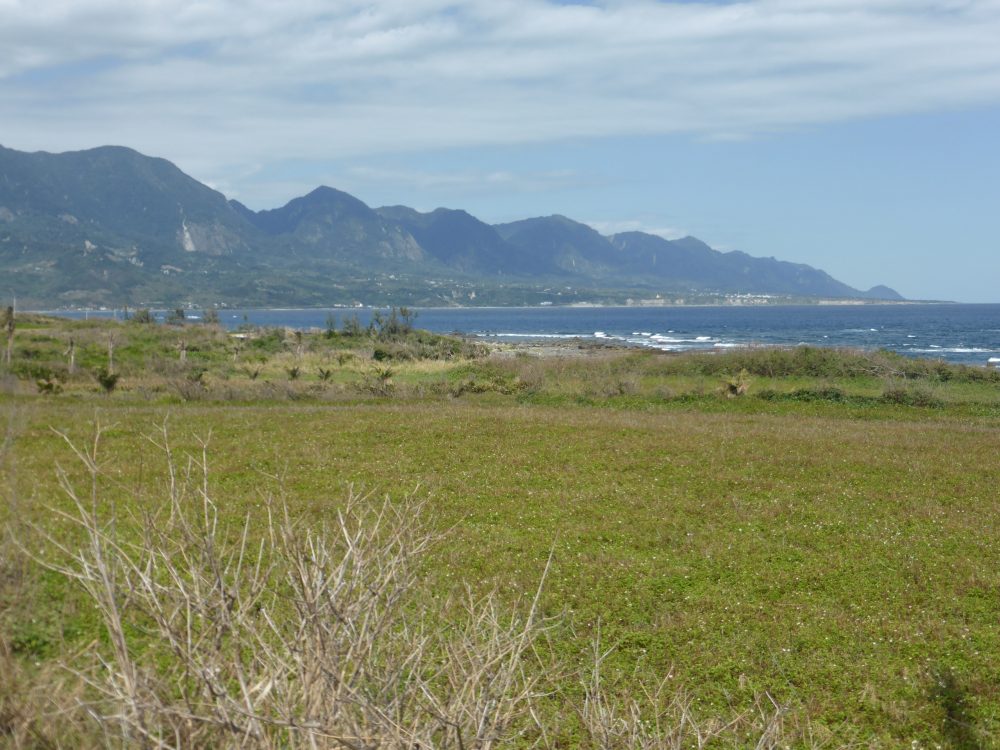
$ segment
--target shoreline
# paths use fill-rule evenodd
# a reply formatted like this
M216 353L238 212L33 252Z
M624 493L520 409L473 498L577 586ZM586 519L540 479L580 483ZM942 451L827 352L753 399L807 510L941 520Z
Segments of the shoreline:
M294 312L299 311L319 311L342 312L369 310L381 311L404 307L417 311L472 310L513 310L624 309L638 310L643 309L752 309L794 307L887 307L910 306L971 306L1000 304L1000 302L964 302L944 300L838 300L825 298L809 301L750 304L713 303L652 304L631 304L576 303L541 305L468 305L424 306L417 305L297 306L260 307L250 306L179 306L186 311L213 309L219 312L230 311ZM17 311L25 314L56 315L69 313L78 314L112 315L146 308L152 312L170 312L178 306L153 306L137 305L114 308L59 307L46 309L22 308Z

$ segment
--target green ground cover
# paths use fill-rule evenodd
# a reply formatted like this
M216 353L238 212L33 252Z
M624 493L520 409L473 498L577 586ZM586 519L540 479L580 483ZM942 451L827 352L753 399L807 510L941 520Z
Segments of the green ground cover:
M583 665L595 633L613 650L606 663L615 691L629 691L669 676L703 714L724 715L766 694L787 707L809 734L794 734L793 744L876 747L991 747L1000 742L1000 430L1000 384L991 372L907 362L886 354L762 352L684 358L614 352L561 358L468 358L478 352L428 340L444 358L431 360L404 353L420 343L396 338L392 357L374 360L379 338L274 335L254 379L245 373L247 350L218 330L142 328L144 339L120 347L124 383L107 396L92 379L66 377L62 394L40 395L29 378L8 379L2 403L10 438L3 465L10 527L31 541L30 520L72 541L76 532L46 509L67 506L55 469L62 466L77 487L89 481L58 430L83 446L97 421L107 427L100 453L102 500L132 510L162 502L164 458L145 438L167 424L176 456L200 450L197 437L208 439L213 493L224 518L238 524L248 512L258 525L266 495L280 488L293 511L315 526L333 517L348 484L395 496L413 493L428 499L431 523L448 535L429 555L422 573L441 596L465 582L482 592L496 587L508 603L534 591L551 551L553 563L541 597L544 612L558 617L549 645L562 664ZM102 636L100 621L79 591L60 577L28 568L4 599L3 637L17 663L42 666ZM146 357L177 355L167 338L182 335L202 346L205 384L186 394L142 374ZM63 351L64 324L41 323L15 350ZM557 675L561 691L547 699L554 713L580 691L581 676L569 670ZM93 367L108 328L94 328ZM379 392L378 368L391 367L390 388ZM311 374L290 379L286 370L297 361ZM320 378L320 362L337 370L337 377ZM729 385L748 387L731 398Z

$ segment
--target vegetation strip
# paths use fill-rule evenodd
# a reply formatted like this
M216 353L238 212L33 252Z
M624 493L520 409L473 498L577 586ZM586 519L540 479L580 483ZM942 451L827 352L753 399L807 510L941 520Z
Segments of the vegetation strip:
M741 724L738 744L780 729L785 744L849 744L987 747L998 738L998 583L998 386L994 373L874 354L797 349L676 356L614 352L574 358L492 357L463 343L406 332L248 332L236 340L211 326L83 323L27 318L18 322L3 399L7 420L2 479L8 499L2 601L5 688L0 703L3 731L94 738L82 714L53 718L51 700L85 698L86 691L53 666L63 660L85 668L78 655L96 638L100 654L114 657L106 623L80 588L26 558L65 560L42 541L42 531L70 551L86 549L86 527L61 521L49 508L72 514L75 506L59 486L58 465L70 487L89 493L89 473L54 427L80 449L91 444L94 419L106 426L96 464L99 519L117 518L122 539L141 541L144 518L170 518L168 456L142 436L161 438L165 420L177 478L207 439L210 495L226 533L247 531L247 550L268 539L267 502L283 502L301 529L334 528L352 488L390 495L392 509L416 499L429 534L444 537L420 557L417 607L428 622L461 622L463 586L521 621L552 554L538 609L546 629L524 667L542 670L533 709L511 725L562 746L597 745L601 723L638 714L676 725L685 714L703 728L753 711L764 721ZM136 663L163 677L177 664L163 659L149 623L140 618L126 627ZM51 391L40 390L26 366L65 367L68 338L74 337L77 371ZM89 372L108 365L110 335L120 380L108 393ZM184 394L171 382L202 366L201 385ZM934 395L933 403L907 403L890 396L897 389ZM392 370L384 393L370 388L376 366ZM439 360L407 354L421 345ZM643 699L664 685L660 704ZM617 746L641 746L626 732ZM176 341L188 341L183 367ZM376 360L377 346L393 354Z

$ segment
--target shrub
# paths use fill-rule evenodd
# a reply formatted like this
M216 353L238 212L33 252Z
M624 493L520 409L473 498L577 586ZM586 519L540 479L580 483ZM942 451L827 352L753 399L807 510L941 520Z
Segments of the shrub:
M95 372L95 377L107 396L115 390L121 374L109 371L107 368L101 368Z
M40 394L47 395L54 395L62 392L62 378L53 373L43 377L36 379L36 386Z
M734 398L742 396L746 394L749 388L749 373L744 367L737 376L729 378L723 385L723 393L729 398Z
M360 384L360 388L362 391L378 397L386 397L391 396L395 388L391 378L395 374L391 367L376 365L373 369L365 374Z
M155 318L149 308L140 308L128 319L131 323L143 325L148 325L155 324L156 322Z
M186 321L185 311L181 308L176 308L167 314L165 321L168 325L183 326Z
M842 389L832 386L819 386L821 387L796 389L790 392L782 392L771 389L763 389L756 394L757 398L769 401L821 402L843 403L852 400Z
M914 385L888 385L884 391L881 398L884 402L902 405L930 408L940 408L945 405L944 401L926 388Z

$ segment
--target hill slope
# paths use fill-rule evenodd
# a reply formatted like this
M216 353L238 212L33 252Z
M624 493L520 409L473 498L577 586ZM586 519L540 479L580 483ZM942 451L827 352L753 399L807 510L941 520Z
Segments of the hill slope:
M804 297L902 299L892 289L880 286L863 293L810 266L734 253L719 253L693 237L673 241L635 231L606 238L588 226L562 216L535 218L492 226L461 210L441 208L426 214L401 205L374 209L347 193L323 186L276 209L256 212L189 177L170 162L120 147L109 146L64 154L26 153L0 147L0 267L9 286L25 304L37 306L222 304L239 305L324 305L362 301L372 304L454 304L457 300L513 304L531 303L548 284L572 285L575 300L620 301L627 295L666 291L708 293L765 293Z

